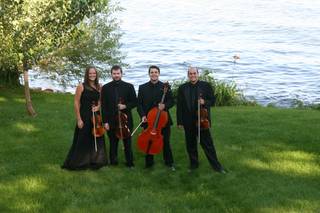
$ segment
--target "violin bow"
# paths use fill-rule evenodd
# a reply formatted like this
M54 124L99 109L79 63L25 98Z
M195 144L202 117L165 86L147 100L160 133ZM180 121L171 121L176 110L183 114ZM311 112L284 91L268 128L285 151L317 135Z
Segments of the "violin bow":
M118 104L118 120L119 124L120 134L121 139L123 139L123 134L121 122L121 112L120 107ZM121 101L120 101L117 103L120 104ZM121 98L119 99L121 100Z
M198 104L198 143L200 143L201 132L200 129L200 118L201 120L200 115L200 100L201 94L199 95Z
M97 152L97 146L96 133L95 126L96 122L94 112L92 109L93 122L94 120L93 124L94 130L94 134L95 148L95 152Z
M131 135L132 137L134 134L141 125L143 123L143 119L139 124L134 130Z

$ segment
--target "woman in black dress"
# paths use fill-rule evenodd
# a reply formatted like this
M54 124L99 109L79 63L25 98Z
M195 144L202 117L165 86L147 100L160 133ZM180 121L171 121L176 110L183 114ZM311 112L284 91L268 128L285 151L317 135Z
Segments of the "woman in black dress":
M77 125L76 125L73 139L73 143L71 147L67 157L61 168L71 170L94 169L98 169L107 164L107 160L106 149L105 145L104 136L96 138L97 148L97 152L95 149L95 140L92 131L93 125L91 120L93 111L99 114L100 108L100 90L101 86L98 81L98 74L95 67L91 66L86 69L84 80L84 83L78 85L76 91L74 101L74 107L77 120ZM98 105L94 107L93 103L98 103Z

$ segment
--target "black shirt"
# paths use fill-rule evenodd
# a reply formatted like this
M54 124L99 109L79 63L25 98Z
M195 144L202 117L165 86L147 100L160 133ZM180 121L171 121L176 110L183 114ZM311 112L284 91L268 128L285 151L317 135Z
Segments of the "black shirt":
M195 84L190 83L190 90L191 104L192 110L194 113L197 109L198 92L198 91L198 82Z
M140 116L140 117L147 116L148 112L154 107L157 107L161 100L163 93L164 83L160 81L156 82L158 83L153 83L150 81L146 83L139 86L138 99L138 103L137 110ZM169 116L169 120L168 124L172 125L172 120L170 115L169 110L174 104L174 102L171 90L169 89L166 94L164 100L165 108L164 110L168 112Z

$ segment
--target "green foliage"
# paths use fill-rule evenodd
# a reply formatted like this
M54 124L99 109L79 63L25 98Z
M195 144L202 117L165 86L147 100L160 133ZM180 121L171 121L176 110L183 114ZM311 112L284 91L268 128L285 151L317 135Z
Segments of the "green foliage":
M205 70L200 74L199 79L205 81L206 81L211 84L211 85L214 89L214 93L216 98L215 106L225 106L246 105L257 105L257 103L253 101L250 101L246 99L241 91L239 90L234 82L227 82L219 80L214 79L212 75L212 71L206 70ZM177 95L178 87L182 84L187 82L187 79L183 79L181 80L177 80L172 83L172 91L175 98Z
M84 68L89 64L102 64L121 63L121 58L119 50L118 52L120 34L116 31L118 27L116 20L111 17L112 13L120 9L114 6L110 6L108 0L21 0L10 1L1 0L0 5L1 10L0 23L0 45L1 49L0 56L0 72L9 71L13 70L18 73L25 69L40 69L50 73L53 77L57 76L76 77L80 75ZM69 80L63 79L66 83Z
M320 104L312 104L310 107L313 109L320 110Z
M320 104L318 103L306 104L302 101L297 99L294 99L291 105L292 108L303 109L313 109L320 110Z
M5 68L1 66L0 69L0 85L2 85L8 87L15 87L19 85L19 73L17 67L13 66L12 67L10 66Z
M296 108L303 108L304 106L304 105L303 101L296 99L294 99L291 104L291 107Z

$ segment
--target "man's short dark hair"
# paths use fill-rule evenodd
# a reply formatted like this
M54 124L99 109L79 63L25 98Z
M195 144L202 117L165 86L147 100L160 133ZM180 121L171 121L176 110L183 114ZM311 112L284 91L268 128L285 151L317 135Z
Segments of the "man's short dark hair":
M115 66L112 66L111 71L110 71L112 75L113 70L119 70L119 68L122 74L122 70L121 66L117 65L113 65Z
M151 69L157 69L160 74L160 68L159 67L155 65L151 65L149 68L148 73L150 74Z

